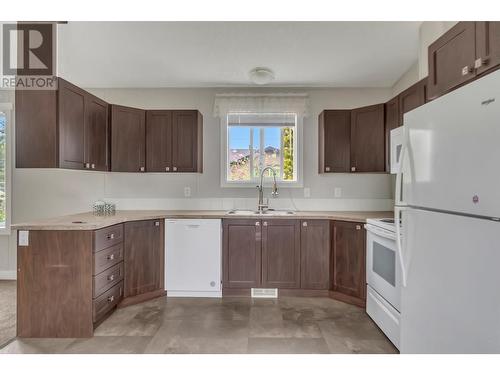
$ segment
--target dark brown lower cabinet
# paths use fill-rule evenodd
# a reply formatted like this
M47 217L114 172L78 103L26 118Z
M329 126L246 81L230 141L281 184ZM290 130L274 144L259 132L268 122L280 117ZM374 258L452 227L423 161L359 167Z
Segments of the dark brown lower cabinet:
M359 223L338 221L332 223L332 274L332 296L343 301L356 304L361 306L365 306L366 292L366 268L365 231L363 228L363 223Z
M262 286L266 288L300 288L300 229L298 220L286 220L262 220Z
M226 288L252 288L261 286L261 243L262 233L260 220L242 219L223 220L223 286Z
M157 219L155 220L149 220L128 222L124 224L124 261L125 269L124 298L133 297L154 292L164 292L164 221Z
M302 289L315 289L326 290L329 288L330 240L330 222L327 220L302 220L300 228L301 254L301 281L300 285Z

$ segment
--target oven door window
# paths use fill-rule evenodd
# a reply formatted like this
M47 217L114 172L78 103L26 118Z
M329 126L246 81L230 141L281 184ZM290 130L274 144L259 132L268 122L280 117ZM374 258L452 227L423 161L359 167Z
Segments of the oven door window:
M372 268L373 272L378 275L386 281L393 286L395 286L396 278L395 272L396 270L396 254L394 250L388 248L381 244L376 241L373 241L373 259Z

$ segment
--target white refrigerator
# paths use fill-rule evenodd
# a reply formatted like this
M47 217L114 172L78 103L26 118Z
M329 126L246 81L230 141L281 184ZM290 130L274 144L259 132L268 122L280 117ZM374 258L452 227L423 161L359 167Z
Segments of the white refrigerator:
M402 236L397 235L402 274L400 353L500 353L500 111L500 70L469 84L404 115L404 139L401 153L402 163L396 178L396 197L395 218L401 218Z

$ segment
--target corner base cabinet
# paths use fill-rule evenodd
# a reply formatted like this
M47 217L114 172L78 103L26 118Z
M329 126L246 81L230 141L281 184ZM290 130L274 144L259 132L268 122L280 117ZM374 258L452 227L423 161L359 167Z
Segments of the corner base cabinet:
M331 224L332 228L332 253L331 272L332 276L331 295L332 297L343 301L361 306L365 306L366 300L366 237L363 223L359 223L338 221L335 221Z

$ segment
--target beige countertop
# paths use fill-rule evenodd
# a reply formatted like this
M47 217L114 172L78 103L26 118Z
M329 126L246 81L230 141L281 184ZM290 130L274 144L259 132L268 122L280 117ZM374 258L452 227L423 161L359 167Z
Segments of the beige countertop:
M90 212L81 213L70 215L38 220L30 222L14 224L10 227L17 230L94 230L121 223L141 220L170 218L174 219L205 218L222 218L245 219L267 218L271 219L325 219L358 222L364 222L369 218L376 218L393 217L393 212L387 211L297 211L292 215L281 216L269 214L255 215L238 215L230 214L226 211L206 210L119 210L115 215L105 216L97 216Z

